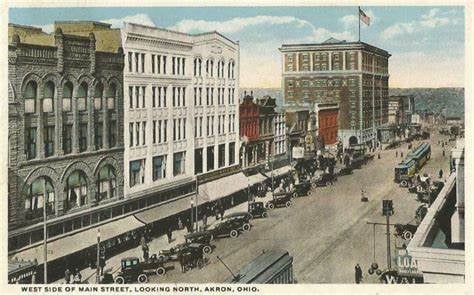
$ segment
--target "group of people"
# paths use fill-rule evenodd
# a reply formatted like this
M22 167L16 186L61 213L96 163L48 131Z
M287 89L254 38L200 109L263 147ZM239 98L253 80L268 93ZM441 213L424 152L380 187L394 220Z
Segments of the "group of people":
M65 273L65 280L66 284L78 284L82 283L82 276L80 272L77 267L72 273L69 269L70 268L66 268Z

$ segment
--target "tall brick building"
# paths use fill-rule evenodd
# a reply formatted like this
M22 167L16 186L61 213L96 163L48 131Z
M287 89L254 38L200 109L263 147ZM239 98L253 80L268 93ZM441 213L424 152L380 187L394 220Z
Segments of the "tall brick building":
M120 39L120 31L111 29L110 25L93 22L83 22L77 23L61 22L55 24L55 33L46 35L40 28L10 24L8 54L9 134L8 201L9 257L17 257L27 260L35 260L42 265L43 207L46 206L48 240L51 244L49 261L72 252L78 244L53 245L74 232L81 231L101 224L114 216L111 206L123 202L123 94L123 52ZM81 33L70 34L71 25L79 26Z
M367 142L370 146L376 139L376 131L377 127L387 122L388 102L388 59L391 55L386 51L363 42L347 42L330 38L324 42L312 44L283 44L280 50L282 54L282 83L283 95L285 104L310 105L319 102L337 102L340 107L338 136L345 147L350 143Z

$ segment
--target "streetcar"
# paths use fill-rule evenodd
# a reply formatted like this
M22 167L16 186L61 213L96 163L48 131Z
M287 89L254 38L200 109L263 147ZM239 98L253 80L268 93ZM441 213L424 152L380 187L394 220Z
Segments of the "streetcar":
M418 147L407 156L407 158L410 158L416 161L416 168L418 172L423 166L430 158L431 154L431 149L430 144L426 143L421 143Z
M225 283L244 284L291 284L296 282L293 273L293 257L289 255L288 251L282 250L272 250L264 252L241 269L238 274L234 275L226 280Z
M407 158L400 163L395 167L395 173L394 182L399 183L403 186L408 186L409 183L411 178L417 171L416 161L413 159L407 157Z

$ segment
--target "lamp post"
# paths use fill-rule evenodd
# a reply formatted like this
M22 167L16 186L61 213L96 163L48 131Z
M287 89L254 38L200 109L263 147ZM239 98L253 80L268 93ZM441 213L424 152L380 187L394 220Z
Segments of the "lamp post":
M46 188L46 178L43 177L43 252L44 260L43 264L44 278L44 284L47 284L47 233L47 212L46 207L48 202L49 196L47 195Z
M193 232L194 226L194 212L193 214L194 208L194 202L195 201L191 200L191 232Z
M198 190L199 186L198 182L198 178L196 176L196 192L195 196L196 212L196 216L195 220L196 226L196 233L198 230Z
M100 282L100 238L101 240L100 227L97 232L97 252L96 269L96 283L99 284Z

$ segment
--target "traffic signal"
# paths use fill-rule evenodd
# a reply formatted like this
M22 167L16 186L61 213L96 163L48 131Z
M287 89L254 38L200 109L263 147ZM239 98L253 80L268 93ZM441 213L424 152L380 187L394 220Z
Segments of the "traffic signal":
M393 201L391 200L383 200L382 207L382 215L385 216L389 216L393 215Z

